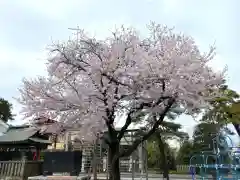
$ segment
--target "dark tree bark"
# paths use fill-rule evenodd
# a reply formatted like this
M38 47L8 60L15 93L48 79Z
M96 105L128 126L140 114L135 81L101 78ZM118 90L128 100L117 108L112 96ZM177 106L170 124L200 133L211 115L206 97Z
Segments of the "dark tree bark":
M109 147L108 158L108 162L110 166L110 171L109 176L110 174L110 180L120 180L120 158L130 156L132 153L139 145L140 144L146 140L156 132L159 126L163 121L165 116L172 106L175 101L175 99L174 98L170 98L167 103L168 103L165 108L158 117L154 114L153 118L155 122L150 130L141 137L137 138L130 147L126 150L121 150L120 152L120 143L121 139L126 131L128 127L131 123L132 122L131 115L131 114L136 111L133 111L129 113L126 121L124 126L121 128L120 132L117 132L113 126L114 120L111 115L111 114L107 108L107 113L109 118L106 120L106 124L108 128L108 138L105 139L105 141L108 145ZM143 103L138 109L138 110L142 110L145 106L149 106L149 104ZM157 106L160 102L161 104L162 97L158 99L160 100L156 104Z
M58 137L57 135L54 135L54 150L56 150L57 141Z
M160 134L158 132L157 134L158 146L161 154L162 160L163 176L163 178L167 178L165 179L169 180L169 166L168 164L165 150L164 143L162 140L162 138Z
M110 170L109 174L110 180L120 180L120 158L116 156L119 154L119 143L113 143L109 145L108 160L108 162L110 166Z

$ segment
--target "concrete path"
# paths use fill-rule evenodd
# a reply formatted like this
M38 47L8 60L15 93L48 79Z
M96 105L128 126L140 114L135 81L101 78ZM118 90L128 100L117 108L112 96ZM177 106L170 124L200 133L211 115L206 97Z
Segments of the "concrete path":
M84 175L78 177L70 176L66 176L56 175L54 176L50 176L46 177L42 176L29 177L28 180L81 180L82 177L84 177ZM171 176L170 174L170 179L173 180L190 180L193 178L189 175L178 175L172 174ZM121 179L123 180L146 180L146 177L134 177L134 179L131 176L127 175L121 175ZM148 178L148 180L158 180L163 179L161 174L157 174L155 175L150 175ZM102 180L106 180L107 178L105 174L98 174L98 179ZM199 179L198 177L197 179Z
M70 176L68 177L64 176L66 177L60 176L50 177L50 176L48 177L38 176L36 177L29 177L28 180L81 180L81 178L79 177L75 177L71 176L70 178ZM189 180L192 178L184 178L170 177L171 180ZM163 178L148 178L148 180L154 180L158 179L159 180ZM132 178L128 178L123 177L123 178L120 179L124 180L132 180ZM147 180L144 178L134 178L134 180ZM98 178L104 180L106 179Z
M46 177L42 176L29 177L28 180L80 180L84 177L86 177L86 174L83 174L77 177L75 176L65 176L58 174L59 175L50 176ZM146 176L142 176L142 179L139 173L136 173L134 178L132 178L132 174L130 173L121 173L121 180L146 180ZM191 175L187 175L171 174L170 176L170 180L192 180L192 176ZM148 174L148 180L162 180L162 174L154 174L150 173L152 174ZM97 175L97 178L101 180L106 180L107 178L106 174L102 173ZM198 176L197 175L195 180L199 180L202 179ZM209 176L208 179L212 179L212 176ZM229 176L224 178L226 178L232 179L231 178L230 176ZM93 179L92 177L91 179Z

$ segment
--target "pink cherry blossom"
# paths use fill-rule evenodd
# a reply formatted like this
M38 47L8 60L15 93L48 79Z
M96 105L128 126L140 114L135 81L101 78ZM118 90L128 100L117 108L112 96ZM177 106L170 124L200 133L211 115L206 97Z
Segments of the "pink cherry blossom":
M181 34L175 33L171 29L157 24L152 23L148 26L149 32L149 36L145 38L141 35L131 28L122 28L115 32L109 37L104 40L98 40L88 36L79 30L78 36L64 43L56 44L52 46L52 54L47 61L48 76L44 77L37 77L34 79L23 79L23 86L19 89L21 97L16 100L23 105L23 112L26 117L32 117L45 116L59 121L69 126L78 125L81 129L81 136L87 138L95 138L96 134L108 130L115 129L114 124L116 120L116 114L126 113L129 117L138 112L143 110L151 114L164 112L169 104L177 104L185 109L188 113L193 114L196 109L208 106L207 101L217 95L212 93L211 89L216 89L223 81L225 71L219 72L215 72L206 64L214 58L215 50L213 46L208 53L201 53L194 41L192 37ZM124 132L131 122L127 122L122 128Z

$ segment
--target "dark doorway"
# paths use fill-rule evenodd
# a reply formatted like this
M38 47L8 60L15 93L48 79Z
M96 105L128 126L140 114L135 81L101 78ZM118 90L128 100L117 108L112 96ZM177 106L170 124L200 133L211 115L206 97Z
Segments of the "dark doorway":
M44 159L43 168L44 174L50 175L53 173L62 173L67 172L71 174L69 175L77 175L81 172L82 158L82 152L80 151L60 151L58 152L45 152L44 155Z

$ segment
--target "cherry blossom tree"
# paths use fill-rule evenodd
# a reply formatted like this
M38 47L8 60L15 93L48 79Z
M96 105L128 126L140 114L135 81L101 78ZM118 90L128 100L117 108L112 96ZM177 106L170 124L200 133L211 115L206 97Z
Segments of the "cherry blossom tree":
M77 36L66 42L55 44L51 46L51 54L46 64L48 72L48 77L39 77L32 79L23 79L23 85L20 89L21 96L17 99L23 106L24 117L45 116L57 120L69 126L77 124L81 127L80 131L82 137L89 140L94 138L98 134L107 131L108 135L105 140L109 147L110 170L110 178L116 180L120 180L119 161L121 157L128 156L136 149L139 144L149 138L157 129L173 106L178 106L184 109L186 113L193 114L199 109L208 105L209 99L218 95L214 90L223 82L224 72L215 72L206 64L214 58L215 50L212 46L208 53L201 53L194 41L192 37L177 33L167 27L153 23L148 26L149 32L149 36L145 38L132 28L121 28L117 30L109 37L104 40L98 40L89 36L81 30L77 30ZM137 139L133 143L129 149L125 150L120 149L119 143L129 125L133 123L133 117L142 112L149 114L155 120L150 129ZM125 123L118 132L115 126L117 114L124 114L126 115Z

